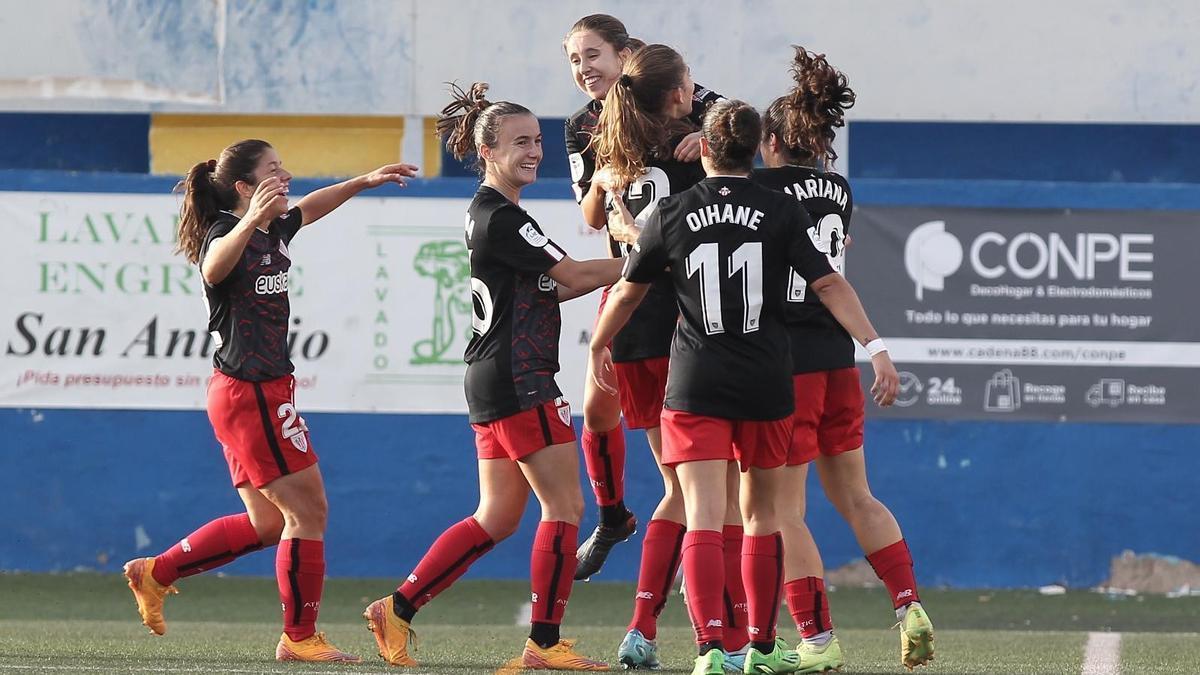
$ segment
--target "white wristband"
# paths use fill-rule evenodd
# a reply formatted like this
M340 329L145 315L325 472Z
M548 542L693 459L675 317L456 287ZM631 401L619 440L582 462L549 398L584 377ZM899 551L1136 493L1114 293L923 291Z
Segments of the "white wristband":
M864 346L870 357L873 357L883 352L888 351L888 349L881 338L877 338L870 341Z

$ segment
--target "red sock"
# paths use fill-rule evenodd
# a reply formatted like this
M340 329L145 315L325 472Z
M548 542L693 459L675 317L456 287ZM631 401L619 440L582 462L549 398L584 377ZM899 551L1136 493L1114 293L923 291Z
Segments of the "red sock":
M219 518L209 522L184 538L171 548L156 557L152 575L159 584L170 585L180 578L190 576L222 566L245 554L262 548L259 537L252 525L247 513Z
M276 558L276 575L283 612L284 631L292 641L298 641L306 639L314 634L323 588L325 571L324 542L318 540L296 539L282 539L279 545Z
M726 652L738 651L749 642L747 596L742 576L741 561L743 542L743 527L736 525L725 525L723 529L725 574L724 611L724 634L723 647Z
M696 635L697 644L723 640L723 590L725 577L722 533L711 530L687 531L684 537L682 558L686 583L687 606Z
M445 530L432 545L409 576L396 590L407 599L414 608L420 608L450 586L468 570L469 566L493 548L494 541L473 517L468 517Z
M904 538L894 543L866 556L878 577L886 586L893 600L894 608L898 609L919 600L911 555Z
M665 606L671 587L680 564L685 528L682 524L663 519L654 519L648 523L643 543L633 618L627 630L639 630L648 640L656 639L657 619Z
M745 582L748 599L749 634L756 643L774 642L783 582L782 537L779 532L763 536L748 536L744 538L741 566L742 576Z
M582 437L582 446L586 469L594 492L597 504L601 506L612 506L622 501L624 492L624 474L626 450L623 427L619 424L614 428L604 432L596 432L584 429Z
M540 521L536 532L531 557L532 622L560 625L570 595L577 563L578 526L560 521Z
M810 576L790 581L785 584L785 588L788 607L802 638L810 638L833 628L830 616L830 610L824 582L822 578Z

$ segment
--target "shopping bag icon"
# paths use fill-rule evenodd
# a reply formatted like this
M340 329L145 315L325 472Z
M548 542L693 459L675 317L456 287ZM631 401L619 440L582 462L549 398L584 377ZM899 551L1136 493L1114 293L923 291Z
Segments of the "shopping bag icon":
M1020 407L1020 386L1019 381L1008 368L995 373L988 381L985 386L985 397L984 410L991 412L1012 412Z

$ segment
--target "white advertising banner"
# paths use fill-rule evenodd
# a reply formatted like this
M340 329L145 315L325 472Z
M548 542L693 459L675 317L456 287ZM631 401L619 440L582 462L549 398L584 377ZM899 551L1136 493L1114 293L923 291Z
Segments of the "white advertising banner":
M0 311L0 406L161 409L203 409L214 345L206 331L207 318L198 271L173 252L179 197L170 195L0 192L0 279L4 280ZM472 331L468 257L462 231L468 199L358 197L299 233L289 248L293 256L289 290L293 314L289 342L298 382L298 404L303 410L374 412L465 412L462 354ZM599 292L563 304L559 383L569 399L581 408L587 344L599 299ZM603 237L583 225L577 206L570 200L526 200L523 204L544 230L575 258L604 256Z

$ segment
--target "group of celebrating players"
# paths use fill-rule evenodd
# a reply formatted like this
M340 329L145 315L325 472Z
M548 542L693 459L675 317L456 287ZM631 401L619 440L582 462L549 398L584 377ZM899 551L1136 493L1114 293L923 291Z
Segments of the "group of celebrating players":
M894 517L869 491L863 453L864 396L854 362L854 340L866 347L874 370L873 399L886 407L896 398L898 374L842 270L852 209L851 187L829 168L836 156L831 143L855 97L845 78L820 55L795 47L792 90L771 103L765 113L694 84L684 58L669 46L638 41L611 15L580 18L563 41L575 83L591 100L565 123L573 186L586 223L607 230L610 258L575 261L519 206L521 189L535 181L543 153L538 119L519 103L487 101L487 84L457 88L438 121L437 131L455 157L475 156L483 180L465 218L474 310L464 386L478 457L480 500L474 513L442 533L395 592L370 604L363 612L381 655L392 666L415 666L409 650L416 613L518 527L531 491L542 508L531 557L532 625L520 662L528 669L605 670L607 665L580 655L559 629L574 582L598 573L612 548L635 533L638 520L624 503L625 427L644 429L664 482L664 494L646 526L632 620L616 654L623 667L658 669L657 621L680 566L698 650L694 674L837 671L845 661L832 625L820 554L804 520L807 469L814 462L826 494L853 530L868 560L892 597L900 628L902 664L910 669L933 659L933 627L919 600L911 555ZM289 244L296 233L368 187L405 182L418 168L399 163L311 193L288 209L289 175L269 143L248 139L193 167L184 180L178 249L200 268L216 353L207 411L246 511L211 521L160 555L127 562L124 570L145 626L164 634L163 603L178 579L218 567L250 552L273 545L285 629L275 652L278 660L358 662L315 630L325 572L326 496L307 428L297 411L287 345ZM590 348L581 445L599 512L599 524L582 545L577 544L584 507L570 409L558 387L559 303L604 288ZM794 649L775 630L783 596L801 634Z

